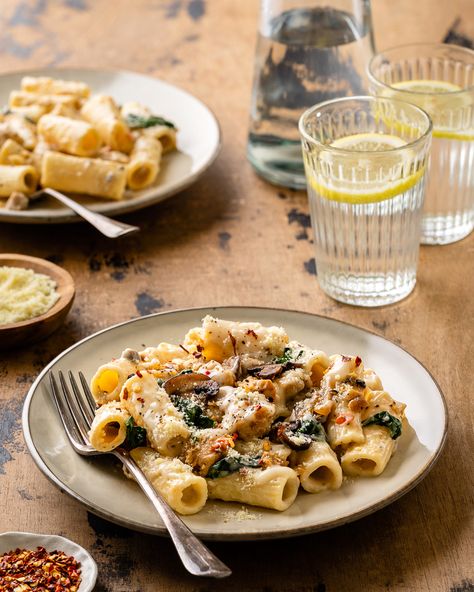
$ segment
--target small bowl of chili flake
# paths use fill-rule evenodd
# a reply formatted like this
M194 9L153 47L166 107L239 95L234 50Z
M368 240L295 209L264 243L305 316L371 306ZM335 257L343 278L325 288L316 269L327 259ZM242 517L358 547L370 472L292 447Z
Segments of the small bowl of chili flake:
M82 547L70 540L60 536L19 532L7 532L0 535L0 591L5 592L25 592L43 590L57 592L92 592L97 578L97 565L89 553Z

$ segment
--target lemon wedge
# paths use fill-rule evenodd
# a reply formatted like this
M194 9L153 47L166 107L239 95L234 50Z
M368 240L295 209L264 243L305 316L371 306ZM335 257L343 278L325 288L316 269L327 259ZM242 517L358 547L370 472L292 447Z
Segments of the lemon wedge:
M450 82L438 80L424 79L397 82L391 85L395 89L415 93L418 95L409 100L415 103L429 114L433 121L433 137L469 141L474 140L474 129L470 128L466 129L454 129L447 124L456 116L455 112L469 106L471 100L468 95L460 95L456 94L452 96L448 93L459 93L464 89L460 86ZM463 119L458 114L457 119Z
M321 175L308 174L309 184L318 195L330 200L354 204L373 203L389 199L408 190L418 182L424 173L424 167L412 173L413 155L411 151L401 152L393 150L407 145L403 139L393 135L373 133L362 133L339 138L329 146L352 152L341 157L328 150L320 152ZM314 165L308 160L306 164L307 171L314 171ZM379 157L373 157L366 152L380 152Z

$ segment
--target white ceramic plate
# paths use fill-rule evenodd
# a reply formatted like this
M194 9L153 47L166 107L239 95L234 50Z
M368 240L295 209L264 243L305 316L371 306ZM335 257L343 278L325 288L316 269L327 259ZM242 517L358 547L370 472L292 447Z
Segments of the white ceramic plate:
M49 76L69 80L78 80L86 82L91 88L93 93L101 93L110 94L119 104L128 101L138 101L151 108L152 112L161 115L174 122L178 128L178 151L166 154L163 158L161 171L154 185L141 191L127 192L125 200L115 201L91 197L76 197L79 202L98 212L111 216L133 211L159 202L175 194L190 185L207 169L217 156L221 142L219 125L213 113L199 100L183 90L157 79L140 74L124 71L80 69L41 69L0 75L0 106L8 104L8 98L11 90L20 88L20 83L23 76ZM43 198L24 211L10 211L0 208L0 221L19 223L59 223L77 221L81 219L68 208L50 198Z
M417 484L429 471L441 451L446 436L447 416L443 395L428 371L410 354L384 338L339 321L304 313L273 309L238 307L222 307L168 312L137 319L104 330L83 340L62 353L43 370L29 391L23 411L23 431L30 452L41 471L55 484L81 502L92 512L129 528L159 534L165 534L163 524L137 485L125 478L120 468L107 456L88 458L78 456L69 445L50 396L47 377L49 371L83 371L89 379L98 366L117 356L126 347L138 349L164 341L179 343L189 328L200 324L201 318L207 314L228 319L282 325L292 338L330 353L358 354L366 365L375 369L394 398L407 404L406 413L410 426L400 439L398 449L384 473L375 479L356 479L346 482L339 491L316 494L299 493L295 504L283 513L222 502L208 502L204 510L193 516L185 517L185 521L196 534L205 539L238 540L292 536L322 530L348 522L371 513L395 500Z
M81 581L78 592L92 592L97 578L97 565L89 553L82 547L76 543L62 536L21 532L7 532L0 535L0 556L17 548L24 549L35 550L39 546L43 547L49 552L56 550L61 551L70 556L72 556L81 564Z

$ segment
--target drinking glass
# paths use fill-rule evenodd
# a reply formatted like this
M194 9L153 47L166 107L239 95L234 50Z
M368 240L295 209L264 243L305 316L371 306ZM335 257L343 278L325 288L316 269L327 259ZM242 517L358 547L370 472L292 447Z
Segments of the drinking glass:
M259 174L272 183L299 189L306 187L298 128L298 120L304 110L321 101L343 96L365 94L367 90L366 67L374 52L370 0L261 0L261 6L250 117L250 125L247 148L248 159Z
M456 46L444 44L413 44L387 50L374 57L368 66L371 92L378 96L390 97L411 102L426 110L433 122L433 136L430 173L428 177L423 217L421 243L426 244L446 244L460 240L472 231L474 224L474 51Z
M355 97L328 101L312 107L301 116L299 127L301 136L315 246L318 281L322 289L334 299L350 304L364 306L377 306L393 303L407 296L415 287L426 170L428 163L431 134L431 121L427 114L417 106L397 100L369 97Z

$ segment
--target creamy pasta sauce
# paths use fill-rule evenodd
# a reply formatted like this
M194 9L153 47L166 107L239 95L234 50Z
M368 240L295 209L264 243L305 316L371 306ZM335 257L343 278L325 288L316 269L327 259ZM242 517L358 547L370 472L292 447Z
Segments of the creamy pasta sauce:
M37 273L30 269L5 266L0 266L0 325L24 321L37 317L47 312L57 301L59 296L56 290L56 282L46 275Z

